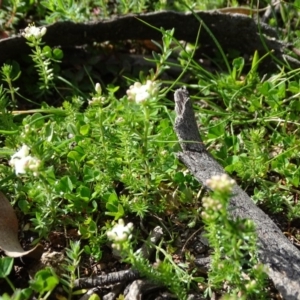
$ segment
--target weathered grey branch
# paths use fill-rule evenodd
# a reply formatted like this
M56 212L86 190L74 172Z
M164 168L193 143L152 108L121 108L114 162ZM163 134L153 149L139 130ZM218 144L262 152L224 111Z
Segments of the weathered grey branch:
M254 203L248 195L236 184L233 191L234 196L231 198L229 210L233 217L247 218L253 220L256 226L259 245L259 258L262 263L267 266L267 271L275 286L286 300L293 300L300 299L300 253L282 233L275 223L260 209ZM206 181L214 175L220 175L225 173L223 168L207 151L203 143L198 130L188 92L184 87L175 91L175 108L177 115L175 123L175 130L180 142L183 152L178 153L178 157L187 167L194 176L200 182L206 187Z
M98 287L94 288L91 289L82 296L79 300L89 300L93 294L95 294L99 291Z
M157 284L154 284L153 282L143 279L145 280L135 280L131 285L129 288L127 295L125 296L125 300L137 300L142 299L142 295L152 292L160 288L161 287Z
M103 286L128 281L132 281L138 278L140 278L140 276L139 272L135 270L130 269L128 270L123 270L116 272L112 272L106 275L102 275L89 278L80 278L76 280L75 279L74 286L76 288L90 288L98 286Z
M175 28L175 37L180 40L184 40L190 42L195 42L198 30L201 28L200 38L199 41L202 45L201 49L211 48L215 48L215 43L209 34L203 27L199 21L190 13L180 13L169 11L158 12L136 15L128 15L115 18L111 20L101 20L97 22L89 23L58 22L54 24L47 26L47 32L43 39L45 43L51 46L79 46L96 42L115 41L130 39L161 39L161 33L149 26L141 22L141 20L157 28L171 29ZM246 16L237 14L225 14L214 11L201 11L196 14L209 28L222 47L225 52L231 49L235 49L244 54L252 55L257 50L261 56L267 52L261 40L264 39L266 45L269 50L274 50L274 55L281 60L285 59L292 63L296 66L300 64L284 54L285 49L290 46L280 41L276 40L276 32L265 24L261 23L260 28L263 35L261 36L259 32L259 27L255 20ZM5 39L0 41L0 64L9 59L18 59L20 55L29 51L25 38L19 36L17 37ZM262 64L266 66L270 71L276 67L272 62L271 57L262 60Z

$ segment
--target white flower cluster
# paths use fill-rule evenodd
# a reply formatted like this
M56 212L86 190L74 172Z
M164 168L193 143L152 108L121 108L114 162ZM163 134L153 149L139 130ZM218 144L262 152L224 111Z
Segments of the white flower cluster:
M229 176L225 174L221 174L223 175L216 175L211 177L211 179L208 179L206 182L207 186L211 188L213 191L226 192L231 192L232 188L235 183L235 182L233 179L229 178Z
M206 210L209 209L221 210L223 206L222 205L219 200L211 198L212 197L203 197L202 200L202 204L203 206Z
M102 89L100 83L96 83L95 86L95 90L98 95L101 95L102 93Z
M210 197L203 197L202 200L202 204L204 208L204 211L201 212L201 215L203 219L210 222L216 220L216 218L219 218L219 214L214 212L221 211L224 207L220 201L219 199L214 199Z
M96 94L98 94L94 97L92 97L92 100L88 100L88 103L90 106L98 104L102 104L105 100L105 97L101 96L102 92L102 89L100 84L98 83L96 83L95 88Z
M128 223L126 226L123 219L119 219L118 223L114 226L111 230L107 231L107 238L113 242L112 247L117 250L120 250L121 248L121 244L126 241L131 239L132 235L131 234L133 229L133 225L132 223Z
M47 30L46 27L42 27L40 28L33 25L29 25L29 26L25 28L22 34L22 36L26 38L27 40L31 40L33 39L37 40L41 38L41 37L45 35Z
M128 99L137 102L135 103L140 103L145 101L151 98L156 96L158 94L159 88L158 83L147 79L146 84L143 85L139 82L135 82L133 86L132 84L127 91Z
M28 170L34 172L33 174L36 176L40 165L40 160L36 158L29 155L29 151L30 151L29 147L27 145L23 145L20 150L13 155L9 163L15 170L16 175L21 174L25 174Z

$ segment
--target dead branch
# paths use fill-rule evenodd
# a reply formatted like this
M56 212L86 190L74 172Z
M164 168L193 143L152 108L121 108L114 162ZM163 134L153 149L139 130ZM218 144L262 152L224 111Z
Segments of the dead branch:
M154 284L154 283L148 280L142 280L138 279L140 280L135 280L130 286L127 295L125 296L125 300L137 300L142 299L142 295L155 291L161 287L157 284Z
M198 30L201 29L199 42L202 44L201 49L212 48L216 48L213 40L207 31L203 28L202 23L206 24L220 44L225 52L234 49L251 56L257 50L261 56L271 50L278 59L287 61L294 66L300 66L299 62L284 54L284 51L291 46L276 39L277 35L273 29L264 23L258 23L253 19L243 15L237 14L224 14L217 11L201 11L196 13L201 21L197 20L191 13L181 13L170 11L157 12L137 15L128 15L108 20L101 20L97 22L89 23L58 22L54 24L47 26L47 32L43 39L48 46L79 46L96 42L100 43L106 41L115 41L131 39L153 39L160 40L162 36L160 32L141 22L141 20L157 28L171 29L175 28L175 37L179 40L184 40L190 42L195 42ZM20 36L12 38L4 39L0 41L0 64L4 62L8 59L18 59L21 54L28 53L30 49L26 43L25 38ZM276 66L270 57L261 61L268 71L274 70ZM267 48L265 50L264 42Z
M258 235L259 257L260 261L267 267L267 271L269 276L278 290L286 300L293 300L300 299L300 253L282 233L275 223L260 209L254 203L248 195L237 185L235 185L230 203L229 211L232 217L246 218L254 221ZM225 173L223 168L207 151L198 130L192 106L188 92L184 87L175 91L175 109L176 113L175 130L181 145L183 152L178 153L178 157L186 166L199 182L201 182L207 189L206 181L214 175L220 175Z
M105 275L102 275L89 278L80 278L75 281L74 286L76 288L90 288L100 286L111 285L117 283L129 281L132 281L136 279L140 278L140 276L139 272L135 270L130 269L128 270L123 270L116 272L112 272Z

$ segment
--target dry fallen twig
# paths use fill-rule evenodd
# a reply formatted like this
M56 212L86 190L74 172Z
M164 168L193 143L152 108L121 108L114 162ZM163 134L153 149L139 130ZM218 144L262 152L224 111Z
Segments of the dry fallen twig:
M142 295L156 290L160 288L158 285L148 280L143 280L139 279L134 281L129 288L129 290L126 296L125 295L125 300L137 300L141 299Z
M111 285L112 284L128 281L132 281L136 279L140 278L140 276L139 272L135 270L130 269L128 270L123 270L116 272L112 272L105 275L102 275L89 278L80 278L76 280L74 284L74 288L89 288L99 286Z
M42 39L50 46L79 46L96 42L100 43L106 41L117 41L131 39L143 40L148 39L161 40L161 33L153 28L175 29L175 37L179 40L184 40L188 42L195 42L199 28L201 28L199 40L202 49L212 48L216 47L215 43L208 32L202 27L201 21L209 28L225 52L235 49L241 53L252 56L256 50L262 56L271 50L278 59L287 61L294 66L300 66L300 62L284 54L286 49L294 47L276 39L277 35L275 30L263 23L258 23L253 19L243 15L237 14L227 14L216 11L200 11L195 14L201 19L200 23L191 13L180 13L172 11L164 11L158 12L134 15L127 15L108 20L103 20L96 22L87 23L57 22L51 25L47 26L47 33ZM0 40L0 64L4 62L8 59L18 59L21 53L28 53L30 49L26 43L25 37L17 37ZM277 69L276 65L269 56L260 63L268 72ZM151 27L141 22L141 20L151 25Z

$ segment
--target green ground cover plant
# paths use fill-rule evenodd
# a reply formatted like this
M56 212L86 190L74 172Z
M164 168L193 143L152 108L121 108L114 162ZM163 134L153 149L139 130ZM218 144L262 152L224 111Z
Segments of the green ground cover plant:
M189 6L195 9L210 9L224 5L223 1L202 1L183 4L176 1L172 4L161 1L121 1L117 4L104 1L68 1L50 0L39 3L32 1L4 1L1 13L3 32L14 35L24 19L37 22L23 27L22 35L32 50L26 58L27 67L16 61L8 61L0 67L1 82L0 89L0 189L8 197L18 214L22 228L27 227L30 237L30 243L23 237L25 246L41 243L48 249L51 234L59 232L65 237L65 257L59 269L46 266L18 285L11 276L16 260L4 256L0 258L0 280L8 286L4 291L0 289L1 299L52 299L58 292L63 299L79 299L87 290L76 288L76 279L83 276L83 261L101 262L112 252L111 260L130 266L147 278L167 289L179 299L187 299L190 290L209 298L214 293L225 299L270 299L271 293L264 270L258 261L255 229L251 220L230 220L227 209L233 183L226 178L212 178L210 184L221 183L214 193L205 194L200 185L178 160L175 155L180 149L173 127L175 118L174 105L171 95L175 88L186 85L191 93L197 120L205 144L211 153L255 202L280 221L283 229L296 240L300 239L298 221L300 216L299 191L299 120L300 70L291 68L284 62L278 62L278 71L271 74L259 74L259 65L264 58L254 52L250 62L234 53L223 53L221 46L212 71L203 67L194 57L198 46L183 43L174 37L174 30L158 29L162 37L162 43L154 42L157 50L152 53L152 61L156 67L146 72L141 71L138 78L125 75L108 82L87 66L82 67L83 81L78 80L64 70L65 51L45 45L43 38L48 32L43 25L58 21L85 22L118 14L135 13L161 9L187 10ZM207 275L200 274L194 264L195 255L187 249L177 262L180 234L187 230L196 230L203 227L212 252L211 265ZM299 30L292 31L298 21L300 2L296 1L284 7L281 14L288 28L280 37L299 46ZM136 252L157 223L166 233L159 245L151 245L155 250L155 263ZM163 75L175 66L181 70L180 75L171 80ZM281 26L274 17L270 22L273 26ZM90 299L101 299L95 293ZM169 59L176 57L176 64ZM93 275L89 266L88 276ZM121 292L118 299L125 298Z

